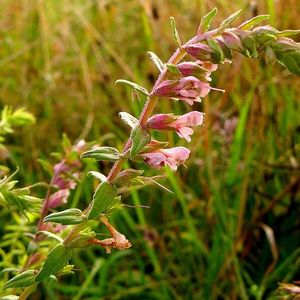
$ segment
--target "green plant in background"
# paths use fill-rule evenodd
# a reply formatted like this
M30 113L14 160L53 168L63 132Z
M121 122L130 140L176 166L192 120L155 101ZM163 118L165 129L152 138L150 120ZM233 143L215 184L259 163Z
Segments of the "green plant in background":
M211 86L211 73L217 69L218 65L231 61L235 52L254 59L263 54L268 62L280 61L290 72L300 75L300 45L288 37L297 34L299 31L279 31L269 26L256 27L258 23L267 19L266 15L258 16L234 28L230 28L231 23L240 16L240 11L230 16L216 29L209 31L211 21L218 11L214 9L203 17L196 36L186 43L182 44L173 18L171 18L172 31L179 48L165 65L153 52L148 53L159 70L160 74L151 91L131 81L120 80L116 83L125 83L134 89L142 99L146 97L146 103L138 119L125 112L120 113L121 119L132 128L130 137L121 152L112 147L95 147L83 153L81 158L91 158L101 161L115 162L107 176L95 171L89 172L100 182L88 207L83 210L72 208L49 214L47 213L66 202L71 189L75 188L80 166L78 156L87 146L82 142L73 146L65 139L65 155L60 157L61 161L52 168L45 162L41 163L53 174L44 202L36 233L30 244L30 250L24 264L16 271L20 273L5 283L4 289L13 289L14 294L20 294L19 299L26 299L35 290L38 283L56 281L57 276L71 273L73 267L69 262L75 248L85 248L92 244L100 245L109 253L113 247L122 250L131 247L131 243L109 223L108 218L115 212L123 208L122 193L132 186L142 186L153 179L143 176L143 170L131 168L121 170L126 161L130 161L135 166L143 162L156 169L167 166L174 170L186 161L190 154L190 150L184 147L166 148L168 143L155 140L152 136L152 130L161 131L174 131L182 138L190 142L194 126L202 125L204 115L196 110L183 115L167 114L152 114L156 104L164 98L176 101L180 100L190 105L198 102L212 90L219 90ZM99 221L107 227L111 237L104 239L97 239L94 229ZM177 181L170 172L170 181ZM55 240L55 245L47 239L45 237ZM64 225L75 225L71 229ZM188 59L184 62L180 62L184 58ZM229 176L228 183L233 179ZM177 184L172 184L175 190ZM185 196L180 196L181 201Z
M8 135L13 133L15 127L20 127L32 125L35 123L35 119L33 115L22 108L15 110L10 106L4 106L1 113L0 128L0 152L1 160L5 159L9 155L9 151L5 146L5 137ZM2 175L9 171L6 165L1 165L0 168Z
M32 212L39 213L41 206L41 199L31 196L30 195L30 187L22 188L15 188L18 181L14 179L18 171L17 169L14 173L9 176L4 176L0 182L0 205L6 207L12 214L16 213L20 213L27 217L26 212ZM35 119L33 115L22 108L15 110L9 106L4 106L1 113L0 128L0 151L2 160L10 155L9 150L5 145L5 137L8 135L13 133L15 127L22 127L32 125L35 123ZM2 176L10 171L6 165L0 165L1 174Z

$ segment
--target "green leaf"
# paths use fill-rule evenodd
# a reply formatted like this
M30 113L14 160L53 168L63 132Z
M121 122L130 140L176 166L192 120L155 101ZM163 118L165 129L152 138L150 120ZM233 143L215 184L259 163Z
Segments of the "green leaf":
M110 147L98 147L100 148L96 148L83 153L81 156L81 158L93 158L97 160L98 161L111 161L115 162L115 161L119 160L120 156L119 152L116 148Z
M57 282L57 277L54 275L50 275L47 279L46 277L45 284L47 287L53 287Z
M298 35L300 32L300 30L283 30L285 31L281 31L276 34L277 37L286 37Z
M300 76L300 50L297 54L297 52L293 53L288 53L283 52L279 54L276 53L277 60L284 66L292 73L296 74L296 75Z
M167 64L166 65L167 69L171 74L176 75L180 75L181 77L181 73L178 69L176 65L169 63Z
M4 284L3 290L4 289L13 288L24 287L29 286L35 283L35 278L36 274L35 270L27 270L17 275Z
M131 138L132 142L132 144L130 152L131 157L137 156L136 155L137 153L143 149L145 145L146 145L150 142L151 138L150 132L140 126L137 126L132 130L130 138Z
M255 39L254 39L250 36L247 35L247 36L242 37L241 42L242 40L242 44L246 50L248 55L246 55L254 58L256 58L258 57L258 53L257 51Z
M218 32L221 32L229 26L233 21L239 17L242 11L243 10L238 10L238 11L232 14L226 19L221 23L218 29Z
M126 112L121 112L118 114L121 119L124 123L128 125L132 128L134 128L138 123L138 119L137 119L133 116L130 114Z
M105 210L104 213L107 214L108 214L114 211L114 210L122 208L121 200L121 196L116 196L118 197L115 197L113 201L110 204Z
M59 243L53 248L52 248L47 257L39 272L35 278L35 282L39 282L47 278L51 275L55 274L61 269L67 265L72 256L72 249L65 247L63 244Z
M13 295L7 295L2 297L1 296L0 300L18 300L19 298L19 296Z
M218 11L216 7L214 7L211 11L204 16L202 17L197 33L197 35L201 35L200 34L208 31L210 27L212 19L216 16Z
M149 92L143 87L133 82L121 79L120 79L116 81L116 84L122 83L128 85L132 87L136 90L139 91L143 94L147 96L149 96Z
M100 214L104 212L114 200L114 199L117 195L117 188L112 184L106 181L103 181L98 187L93 196L93 199L91 204L91 208L88 215L88 220L98 218Z
M73 208L50 214L44 218L44 222L52 222L59 223L63 225L68 225L81 224L84 219L83 214L82 216L82 211L76 208Z
M102 182L107 180L107 177L103 174L99 172L95 171L89 171L87 175L90 176L92 176L96 178Z
M154 52L149 51L147 52L149 56L152 61L156 66L159 70L161 72L164 68L164 64Z
M80 248L85 247L88 245L87 241L95 237L96 235L97 234L88 227L79 232L68 244L68 247L73 248ZM57 274L59 274L65 270L63 269Z
M265 55L265 59L268 64L273 65L276 61L276 57L275 53L271 47L267 46L265 50L264 57Z
M174 38L176 41L179 47L181 47L181 40L179 36L178 32L176 28L176 23L174 17L170 17L170 20L172 31Z
M144 147L143 152L146 153L150 152L163 148L167 147L169 143L168 142L156 141L155 140L155 144L152 140L152 142L148 144Z
M120 172L115 179L114 178L113 184L120 186L129 182L137 177L142 175L144 171L142 170L127 169Z
M220 46L217 42L217 41L212 38L207 38L207 41L208 45L213 52L211 54L212 62L218 64L224 61L224 54L221 47Z
M72 144L68 137L66 133L63 133L62 144L62 146L65 152L67 152L71 150L72 148Z
M238 28L242 30L250 30L259 23L270 18L270 16L268 15L258 15L251 19L246 21L247 22L242 23Z
M53 167L48 161L41 159L37 159L37 160L45 171L51 176L53 176L54 172Z
M56 275L59 276L61 276L70 274L74 274L74 265L67 265L64 267L58 272L57 273Z
M46 236L48 238L50 238L55 240L59 242L59 243L63 242L63 239L51 232L44 230L40 230L42 231L39 231L35 234L39 235L37 234L42 234Z

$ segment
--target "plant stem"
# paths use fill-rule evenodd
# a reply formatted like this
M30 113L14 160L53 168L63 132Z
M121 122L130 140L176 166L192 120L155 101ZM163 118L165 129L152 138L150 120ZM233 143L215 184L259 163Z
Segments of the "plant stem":
M157 86L167 79L168 75L168 71L166 66L161 72L156 81L150 93L143 109L139 118L139 122L140 126L144 126L148 119L152 113L159 98L152 94ZM195 36L188 41L182 48L178 48L174 53L167 63L170 64L176 64L180 62L186 54L185 49L184 51L184 46L193 43L198 42L202 40L206 37L215 33L215 31L211 31L203 34L199 36ZM113 181L122 169L123 164L125 163L126 159L125 157L121 157L118 161L115 162L107 177L107 181L109 182ZM80 224L75 225L71 231L64 240L64 243L69 243L78 232L78 227L79 229ZM132 142L130 137L125 144L121 153L123 154L131 148ZM88 212L90 205L83 211Z
M166 79L168 73L167 72L167 68L164 68L164 69L159 76L152 90L149 95L146 103L140 116L139 121L140 126L144 126L154 109L158 99L157 97L153 95L153 91L160 83ZM115 163L112 168L108 175L107 179L108 181L112 181L118 174L121 171L123 163L127 160L126 159L122 157L116 162ZM185 55L185 51L182 49L177 49L173 56L172 56L168 62L168 63L177 64ZM121 153L125 153L128 149L130 149L132 143L130 138L129 138L124 147Z

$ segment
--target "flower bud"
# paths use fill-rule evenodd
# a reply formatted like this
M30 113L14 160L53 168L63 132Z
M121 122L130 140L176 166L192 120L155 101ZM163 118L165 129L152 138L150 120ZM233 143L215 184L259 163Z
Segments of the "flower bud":
M243 49L242 43L239 37L235 34L231 32L227 31L225 31L222 35L222 39L224 43L229 49L237 51L242 51Z
M208 45L202 43L198 43L196 44L186 45L184 48L187 53L195 58L200 60L203 61L209 61L211 58L212 51L209 47Z

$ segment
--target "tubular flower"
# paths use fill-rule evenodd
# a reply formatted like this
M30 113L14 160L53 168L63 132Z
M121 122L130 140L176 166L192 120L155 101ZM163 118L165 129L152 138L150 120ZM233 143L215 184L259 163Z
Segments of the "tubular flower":
M160 149L152 151L152 152L141 154L147 164L152 167L158 169L165 166L169 166L172 170L177 170L178 165L180 165L184 163L189 156L191 151L184 147L173 147L175 148L164 149Z
M158 114L151 117L146 124L146 127L150 129L161 130L175 130L179 137L184 138L187 142L191 142L191 137L189 136L193 134L193 130L191 127L197 126L202 124L203 122L204 113L202 113L197 111L193 111L188 113L181 116L176 116L172 114Z
M183 78L179 80L168 80L164 81L154 89L153 94L159 97L174 97L184 101L191 105L195 102L200 102L202 97L204 97L208 94L211 89L209 83L200 80L193 76L189 76Z

